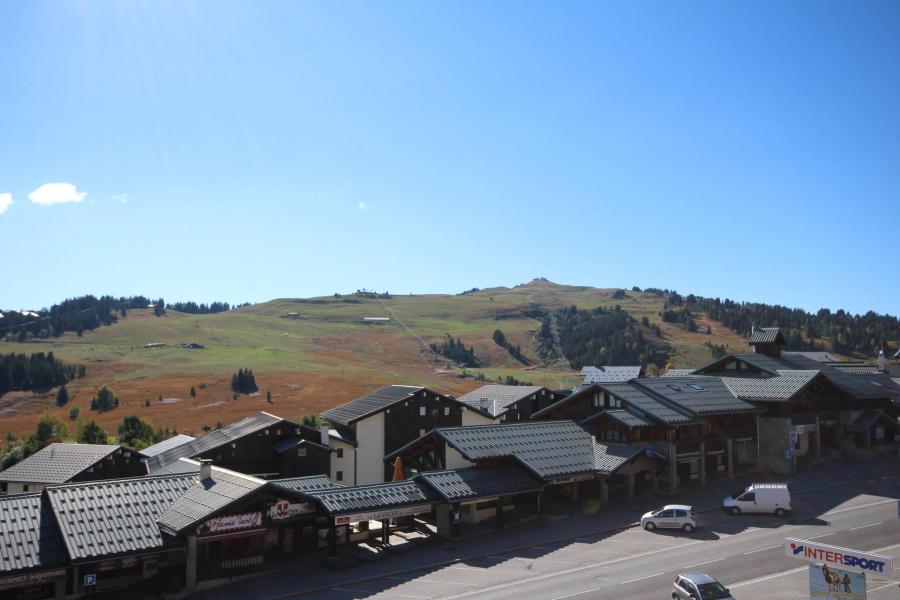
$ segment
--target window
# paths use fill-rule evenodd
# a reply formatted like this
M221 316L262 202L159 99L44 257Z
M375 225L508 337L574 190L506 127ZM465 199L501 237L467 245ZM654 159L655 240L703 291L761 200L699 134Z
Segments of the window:
M450 408L449 406L445 406L444 409L444 416L449 416L450 414Z
M673 518L674 516L674 511L672 510L663 510L657 514L658 517L665 518Z
M297 456L300 457L306 457L307 455L307 448L303 447L297 449Z
M338 459L343 458L343 448L340 448L336 449L336 455Z
M28 492L29 490L29 484L24 484L23 486L23 490L24 492Z
M343 471L341 470L337 470L335 476L335 480L339 482L342 481L343 481Z
M684 510L675 510L675 517L678 518L684 518L688 516L686 511Z
M593 399L593 403L595 408L600 408L601 406L601 398L599 393L595 393Z
M744 501L755 501L755 492L750 492L743 494L739 499L739 500Z
M423 417L427 415L427 408L424 406L420 406L419 409L419 413L421 417Z
M680 386L673 384L667 384L666 386L674 391L678 392L682 391Z
M688 386L694 390L703 391L704 387L698 384L692 383L688 384Z
M426 429L424 428L420 428L419 433L419 437L421 437L425 435L426 433Z
M615 396L611 396L609 399L609 407L612 408L621 408L621 400Z

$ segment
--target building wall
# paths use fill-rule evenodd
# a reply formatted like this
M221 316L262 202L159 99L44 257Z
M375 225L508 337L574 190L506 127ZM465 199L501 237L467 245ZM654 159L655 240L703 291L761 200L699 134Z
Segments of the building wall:
M482 414L470 409L465 409L462 415L462 425L465 426L494 424L495 421Z
M789 437L790 417L766 417L760 416L759 421L759 467L765 471L777 474L789 474L791 462L785 459L785 452Z
M330 446L336 450L340 450L342 455L340 458L337 452L332 453L330 477L332 481L342 485L349 486L356 485L354 469L354 462L356 458L356 448L351 444L332 438L330 440ZM342 478L337 477L340 470Z
M42 491L45 486L39 483L9 482L6 485L6 494L13 494L30 493ZM25 486L27 486L28 490L25 490Z
M203 453L196 458L212 459L215 465L230 469L247 474L279 474L282 467L282 459L273 449L274 445L290 437L298 435L298 426L287 421L282 421L262 430L248 434L229 443ZM313 441L317 441L318 432L312 436Z
M385 481L385 464L383 460L386 453L385 444L385 412L380 412L356 422L356 440L358 445L357 462L357 484L361 485L373 483L380 483Z
M473 466L473 463L467 460L455 449L449 446L446 446L446 469L453 469L464 468Z

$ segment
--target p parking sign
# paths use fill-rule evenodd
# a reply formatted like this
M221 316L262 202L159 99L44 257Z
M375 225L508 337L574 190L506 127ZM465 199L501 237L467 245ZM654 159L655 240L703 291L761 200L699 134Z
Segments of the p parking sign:
M86 574L84 577L84 587L91 587L96 586L97 580L97 574Z

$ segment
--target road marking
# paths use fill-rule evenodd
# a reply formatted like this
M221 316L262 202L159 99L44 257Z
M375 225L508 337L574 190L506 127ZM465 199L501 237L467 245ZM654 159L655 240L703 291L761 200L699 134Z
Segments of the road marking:
M634 579L626 580L619 583L623 585L655 577L666 574L662 572L654 574Z
M804 538L808 540L819 539L825 537L827 537L839 533L839 531L834 531L836 532L832 532L810 537Z
M853 531L873 526L879 525L883 523L883 521L881 522L873 523L865 525L852 528L851 528L847 531Z
M587 590L567 595L554 598L551 600L563 600L567 598L570 598L598 591L605 588L595 588Z
M479 587L479 584L467 583L451 581L422 578L405 577L395 576L390 576L389 579L406 582L425 583L446 584L466 586L475 587Z
M897 585L897 583L895 582L892 582L885 584L878 587L868 589L867 592L872 592L876 591Z
M804 565L804 566L781 572L733 584L730 584L726 586L730 589L763 582L786 575L802 572L808 569L808 565Z
M693 564L683 567L683 569L687 569L700 566L717 562L724 560L731 557L723 557L721 558L712 560Z
M744 555L750 555L755 553L773 549L777 548L781 548L784 546L780 544L779 545L775 545L755 550L749 552L745 552Z
M583 571L602 566L628 561L663 552L671 551L671 547L667 547L634 555L628 555L617 559L596 563L583 565L569 569L544 574L510 582L503 583L467 592L441 597L445 600L455 599L512 587L532 582ZM696 540L680 546L681 548L697 544L703 543L705 540Z
M819 516L824 516L828 515L841 513L884 504L894 504L898 501L894 500L883 500L864 504L851 506L845 508L837 509L824 513Z

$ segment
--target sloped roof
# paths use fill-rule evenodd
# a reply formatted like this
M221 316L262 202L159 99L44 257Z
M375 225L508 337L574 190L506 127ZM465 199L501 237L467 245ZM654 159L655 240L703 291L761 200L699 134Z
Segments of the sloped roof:
M692 378L683 379L671 378L645 378L639 380L635 380L634 384L643 388L649 390L685 411L698 416L747 412L754 412L759 410L752 405L736 397L726 385L718 378L706 378L699 380Z
M140 453L147 457L155 456L161 453L184 444L195 440L197 438L183 434L178 434L151 446L147 447L140 451Z
M641 376L642 372L642 365L634 366L586 366L581 369L581 375L583 379L582 384L621 382L624 382Z
M519 401L545 389L543 386L525 386L490 384L481 387L458 398L460 402L464 403L478 411L494 417L498 417Z
M757 327L751 334L749 344L773 343L786 344L785 339L779 327Z
M839 362L838 358L829 352L821 351L790 351L788 352L782 352L782 356L790 357L791 356L801 356L807 359L819 362L828 363Z
M269 480L269 486L273 488L294 492L306 492L326 489L330 489L339 487L326 475L314 475L310 476L296 477L273 480Z
M84 471L93 466L120 448L118 445L81 444L69 443L54 443L49 445L0 473L0 481L8 481L46 483L63 483L71 480Z
M333 451L333 449L314 441L307 440L299 436L291 436L284 439L273 446L273 450L277 453L282 453L294 448L301 446L306 446L329 452Z
M692 421L692 417L666 404L647 390L635 384L636 380L630 383L608 384L603 384L602 388L625 402L630 408L634 409L665 425L675 425L688 423Z
M445 428L437 428L384 458L388 460L431 436L437 436L454 448L466 459L473 462L494 458L513 458L527 469L545 481L585 474L608 474L607 465L616 462L616 458L607 455L608 446L598 443L591 434L572 421L541 421L517 423L498 424Z
M582 420L581 424L587 423L600 418L610 418L632 429L636 427L649 427L654 426L653 422L639 415L624 409L613 409L600 411Z
M52 568L64 564L65 560L64 546L49 507L42 499L42 494L21 494L0 497L0 573L8 575L31 570Z
M808 386L817 377L822 375L818 370L779 370L775 377L760 378L738 377L721 377L722 381L735 396L744 400L769 401L787 401L791 399Z
M156 522L157 518L184 494L194 484L198 476L194 475L156 476L103 481L47 487L46 493L62 535L67 553L72 561L76 561L150 552L164 547L164 541Z
M157 470L152 474L155 476L169 475L178 474L199 474L200 463L197 460L185 458L181 458Z
M542 481L514 464L494 467L476 468L472 467L459 469L427 472L419 474L416 478L428 486L442 498L448 501L460 501L539 491L544 486Z
M283 418L264 412L260 412L255 415L247 417L220 429L214 430L192 441L171 448L149 458L147 462L149 472L154 473L161 468L182 458L191 458L230 443L235 440L254 433L282 422Z
M216 512L227 507L257 490L266 484L264 480L217 467L211 467L211 477L200 479L187 489L185 493L167 508L157 519L157 523L163 528L175 533L179 533L208 519Z
M328 410L320 414L320 418L336 423L347 426L361 419L382 411L395 404L410 397L425 388L419 386L391 385L374 391L369 394Z
M322 489L303 492L303 495L319 502L326 511L332 514L372 511L433 502L437 497L430 489L421 486L415 479L343 488Z
M661 375L661 377L680 377L695 376L695 369L670 369Z

